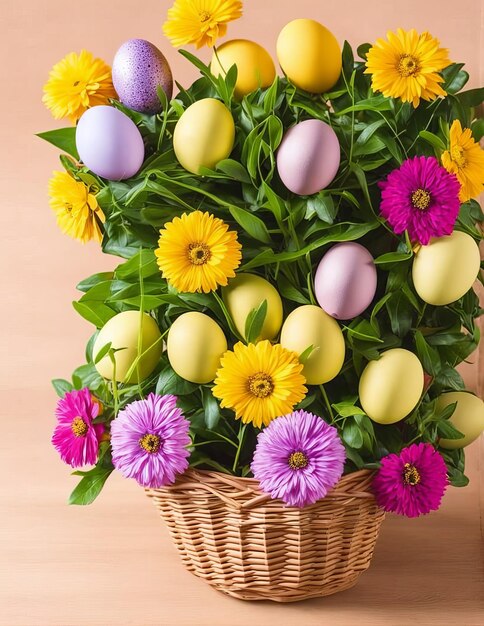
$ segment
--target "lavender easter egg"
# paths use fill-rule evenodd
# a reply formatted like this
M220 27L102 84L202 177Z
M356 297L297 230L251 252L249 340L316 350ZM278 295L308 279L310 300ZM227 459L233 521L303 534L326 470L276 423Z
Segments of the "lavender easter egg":
M142 137L137 127L132 120L115 107L100 105L87 110L81 117L76 128L76 145L81 161L93 172L99 176L111 180L121 180L129 178L137 173L144 161L144 145Z
M323 257L319 264L315 275L314 286L316 298L322 309L334 318L344 320L351 319L362 313L370 304L374 297L377 285L377 273L373 258L366 248L356 242L344 242L333 246Z
M282 181L289 190L298 195L309 195L319 192L330 184L336 175L340 162L340 148L338 138L330 126L320 120L310 119L299 123L290 128L286 133L277 152L277 170Z
M123 43L116 53L112 67L112 77L115 88L121 102L128 107L139 112L152 114L159 113L163 108L157 93L157 88L161 87L169 101L172 95L173 83L172 73L167 60L158 48L146 40L140 39L130 39Z

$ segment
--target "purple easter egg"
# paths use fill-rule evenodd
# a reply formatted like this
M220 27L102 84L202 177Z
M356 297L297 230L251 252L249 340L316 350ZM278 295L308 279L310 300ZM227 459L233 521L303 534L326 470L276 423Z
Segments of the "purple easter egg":
M282 181L289 190L298 195L309 195L319 192L330 184L336 175L340 162L340 147L338 139L332 128L321 120L311 119L299 123L290 128L286 133L277 152L277 170Z
M81 116L76 129L76 145L81 161L92 171L99 176L113 181L126 179L136 174L142 165L144 158L144 145L142 137L137 127L132 120L119 110L110 106L99 105L89 109Z
M172 95L173 83L172 73L167 60L158 48L146 40L140 39L130 39L121 45L114 58L112 68L112 77L114 86L121 102L126 106L139 112L154 114L162 111L162 105L157 93L157 87L161 87L169 101Z
M316 299L323 310L334 318L344 320L352 319L360 314L369 306L375 295L377 284L377 273L373 258L367 249L355 242L343 242L335 245L323 256L316 271L314 284Z

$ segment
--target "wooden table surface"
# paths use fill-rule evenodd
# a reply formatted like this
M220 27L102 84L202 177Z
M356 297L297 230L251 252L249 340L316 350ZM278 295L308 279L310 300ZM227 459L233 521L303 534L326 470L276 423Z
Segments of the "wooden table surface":
M65 499L75 480L47 444L51 431L55 396L48 392L35 393L35 420L32 415L33 399L28 393L16 394L16 413L2 418L2 496L0 500L0 626L225 626L318 625L343 626L407 626L414 622L426 626L482 626L484 622L484 576L481 525L483 511L482 470L479 466L479 442L468 449L468 473L472 483L466 489L449 489L443 507L432 515L414 520L388 516L383 525L372 565L353 589L331 597L285 605L268 602L248 603L224 596L184 570L161 520L140 487L113 475L99 500L90 507L68 507ZM12 405L10 392L0 395L0 406Z

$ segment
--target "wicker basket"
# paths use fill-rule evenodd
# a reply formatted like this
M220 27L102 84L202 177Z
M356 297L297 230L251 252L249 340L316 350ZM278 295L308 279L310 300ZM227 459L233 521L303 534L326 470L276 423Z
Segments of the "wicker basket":
M344 476L333 490L323 499L311 506L301 509L285 507L282 503L261 493L256 480L240 478L209 471L188 470L174 485L160 489L146 489L165 521L181 557L188 569L217 589L238 599L289 602L327 595L352 587L362 572L368 569L384 513L376 504L370 489L372 472L364 470Z

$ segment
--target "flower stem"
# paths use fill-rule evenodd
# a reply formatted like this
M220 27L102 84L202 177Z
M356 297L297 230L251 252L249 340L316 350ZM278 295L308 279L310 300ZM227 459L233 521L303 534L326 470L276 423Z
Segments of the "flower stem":
M247 426L247 424L242 424L242 422L239 429L238 440L238 445L236 454L234 462L232 469L232 472L235 474L239 459L243 442L245 433Z
M327 394L325 389L323 385L319 385L320 389L330 418L332 424L335 421L334 416L330 402Z

